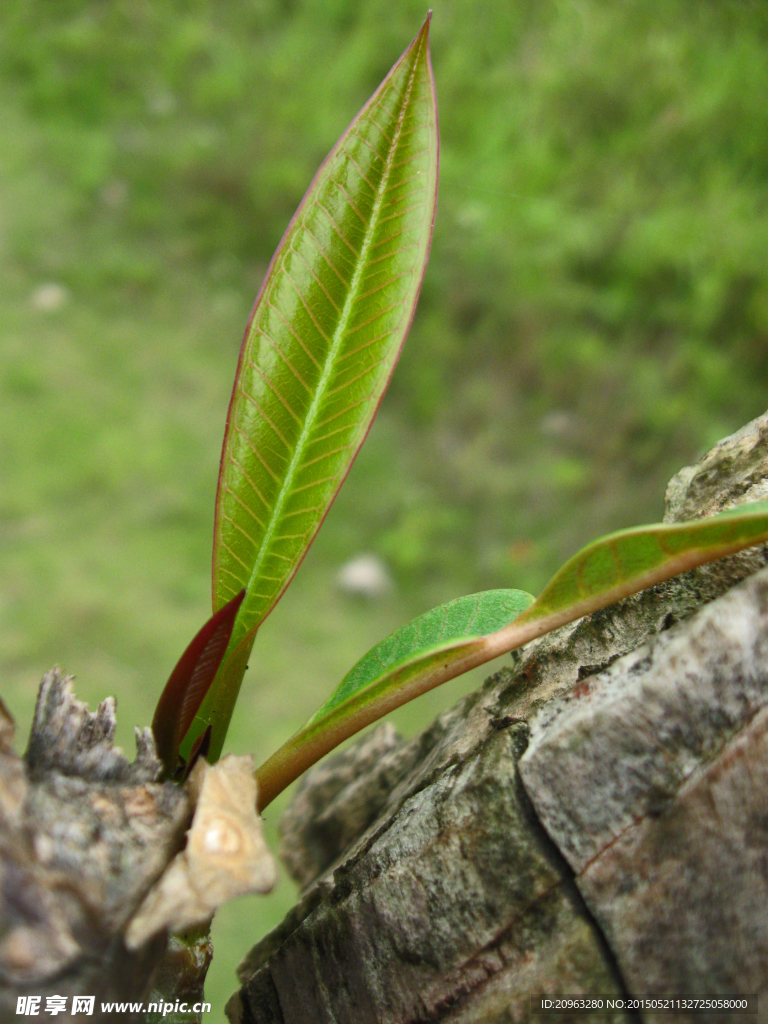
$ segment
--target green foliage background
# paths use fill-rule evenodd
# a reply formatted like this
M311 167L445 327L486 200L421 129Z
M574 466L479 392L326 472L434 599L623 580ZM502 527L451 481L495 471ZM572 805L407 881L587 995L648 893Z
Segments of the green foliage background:
M413 615L462 593L501 586L537 591L568 554L602 532L660 518L665 479L711 443L765 409L768 362L768 11L747 0L434 0L432 46L441 117L442 173L433 253L414 327L377 423L314 548L289 593L259 634L229 747L266 756L308 716L367 648ZM92 704L112 692L120 701L121 741L132 749L131 727L149 722L158 690L184 646L209 612L212 515L224 415L245 320L270 255L322 157L418 29L426 9L412 0L57 0L3 0L0 16L0 675L3 696L26 732L39 675L55 661L78 676L77 691ZM243 901L220 914L210 992L219 1021L238 957L291 905L292 891L286 882L273 898ZM376 551L391 567L398 589L377 603L362 603L337 591L337 567L362 551ZM399 712L400 727L415 730L470 684L463 680ZM45 312L37 289L52 282L66 288L66 301Z

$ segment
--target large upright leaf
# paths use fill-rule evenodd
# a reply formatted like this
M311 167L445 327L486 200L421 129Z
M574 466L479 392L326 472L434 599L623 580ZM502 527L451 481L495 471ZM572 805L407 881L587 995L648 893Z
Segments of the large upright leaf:
M684 571L768 539L768 501L745 505L695 522L640 527L613 533L584 548L559 570L535 602L519 591L495 591L460 599L426 614L372 649L347 676L315 716L256 771L260 808L264 807L295 778L336 745L390 711L434 687L558 627ZM488 609L463 631L459 619L477 601ZM457 629L448 629L435 641L435 623L449 621L455 613Z
M225 434L216 507L213 576L213 608L219 608L243 587L247 593L236 621L227 658L198 718L197 731L213 721L212 758L218 755L256 629L278 600L302 560L365 437L386 388L413 315L429 251L437 190L438 144L435 96L428 50L429 20L337 143L318 172L274 255L252 312L241 351Z

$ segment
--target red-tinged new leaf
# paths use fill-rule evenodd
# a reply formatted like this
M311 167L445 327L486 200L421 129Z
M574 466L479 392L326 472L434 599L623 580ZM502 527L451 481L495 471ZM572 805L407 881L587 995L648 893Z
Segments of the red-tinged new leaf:
M152 724L152 728L159 756L169 776L173 776L176 770L179 748L218 670L230 639L235 619L246 593L242 589L234 598L211 617L199 631L182 655L172 673L159 699Z
M213 602L216 609L242 588L247 590L224 663L192 730L195 736L212 722L211 759L219 755L256 630L281 596L303 559L365 438L390 379L413 316L429 252L437 191L438 147L436 102L428 50L428 21L335 146L314 179L273 258L253 309L241 350L222 451L214 533Z

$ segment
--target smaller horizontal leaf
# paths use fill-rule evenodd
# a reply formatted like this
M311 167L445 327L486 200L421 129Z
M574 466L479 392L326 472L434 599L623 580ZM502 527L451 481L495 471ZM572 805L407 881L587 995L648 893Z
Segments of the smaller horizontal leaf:
M544 632L692 568L768 539L768 500L743 505L718 514L691 522L642 526L619 531L595 541L571 558L555 575L532 606L515 625L522 629L530 623L548 623Z
M579 552L557 572L538 599L496 629L473 639L465 637L455 643L431 649L364 684L355 692L343 689L352 675L373 655L373 651L353 669L318 715L256 771L261 809L314 762L345 739L416 696L468 670L511 651L552 630L692 568L768 540L768 501L747 504L694 522L636 527L601 538Z
M374 647L348 673L328 700L290 742L295 750L302 748L312 764L317 758L312 747L313 736L325 743L335 727L342 727L348 712L375 697L380 702L389 693L397 694L413 679L428 680L433 672L455 665L484 637L508 625L534 601L533 596L518 590L494 590L459 598L423 614ZM269 798L267 771L259 776L259 805ZM296 777L304 770L296 760Z
M317 722L350 697L385 678L394 679L401 673L417 665L434 654L451 651L490 633L495 632L512 621L534 602L532 595L516 590L494 590L458 598L424 613L376 645L350 670L329 699L310 720L308 724Z
M152 723L152 727L158 754L169 776L173 776L176 770L179 748L217 672L229 642L236 616L245 595L245 589L238 594L207 621L184 651L160 696Z

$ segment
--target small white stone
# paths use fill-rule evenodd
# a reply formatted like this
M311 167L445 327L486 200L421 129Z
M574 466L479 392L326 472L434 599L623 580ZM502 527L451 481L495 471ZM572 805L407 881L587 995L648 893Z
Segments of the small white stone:
M147 97L147 107L150 113L157 117L166 117L172 115L176 110L178 104L176 96L168 90L162 88L150 93Z
M393 582L386 567L380 558L374 554L367 553L360 555L344 564L338 572L337 581L339 588L345 592L369 598L379 598L393 589Z
M129 186L125 181L118 179L113 179L104 186L101 191L101 198L104 204L109 207L116 210L120 209L125 206L129 196Z
M566 410L553 410L544 416L541 420L539 426L541 433L547 436L555 438L561 438L568 437L573 431L576 425L576 421L574 416Z
M42 312L51 313L56 311L66 304L69 299L69 291L62 285L55 282L48 282L38 286L33 292L31 297L31 301L34 308Z

